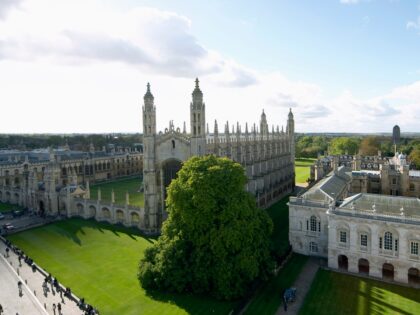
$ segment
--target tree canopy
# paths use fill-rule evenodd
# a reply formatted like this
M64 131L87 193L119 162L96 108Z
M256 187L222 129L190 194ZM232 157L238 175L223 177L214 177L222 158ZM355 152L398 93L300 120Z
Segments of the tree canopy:
M146 250L144 258L140 261L138 277L143 288L180 292L208 293L220 299L231 299L243 296L254 278L266 278L274 266L270 256L270 237L273 227L271 219L265 211L258 209L254 198L244 190L247 179L242 166L226 158L219 158L212 156L194 157L184 163L177 176L168 187L167 207L168 219L163 223L162 234L156 242Z
M330 144L330 146L329 153L332 154L336 155L348 154L352 155L357 154L359 147L360 141L358 138L342 137L336 137L338 138L333 138Z

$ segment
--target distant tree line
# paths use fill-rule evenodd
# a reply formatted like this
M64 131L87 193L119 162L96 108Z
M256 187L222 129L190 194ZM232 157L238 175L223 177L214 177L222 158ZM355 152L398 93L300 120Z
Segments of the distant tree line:
M129 147L136 143L142 143L142 134L97 134L75 135L45 135L41 134L31 135L10 135L4 134L0 136L0 149L8 149L29 150L41 148L52 147L54 148L61 147L67 144L74 150L88 150L91 142L98 151L108 144L113 144L116 146Z
M338 137L316 136L301 135L297 137L296 146L296 158L316 158L318 154L322 155L326 154L341 155L348 154L353 155L359 153L362 155L369 156L377 155L379 150L383 156L394 156L394 148L391 137L377 136L372 136L360 137L356 136L352 137ZM414 139L402 138L397 150L407 155L412 162L420 169L420 139Z

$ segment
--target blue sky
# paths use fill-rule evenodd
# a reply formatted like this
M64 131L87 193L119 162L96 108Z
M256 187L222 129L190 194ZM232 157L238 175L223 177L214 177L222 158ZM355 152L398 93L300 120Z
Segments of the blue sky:
M292 79L316 82L328 88L334 94L343 89L352 89L357 96L373 96L397 85L408 84L420 78L420 38L417 31L407 29L407 21L415 21L420 13L418 9L420 5L419 1L364 1L354 4L344 4L337 0L311 1L143 1L147 5L153 5L165 10L171 10L192 18L192 32L207 46L220 51L246 65L264 71L281 71Z
M0 4L0 84L3 88L0 103L7 104L9 116L19 115L23 108L31 118L18 126L11 120L0 125L0 132L141 132L141 100L146 82L151 81L158 109L158 129L164 129L170 119L180 126L188 119L188 104L195 76L199 76L207 105L207 116L211 128L216 118L220 123L258 123L260 112L265 108L270 124L283 125L290 106L295 113L297 130L304 132L322 131L373 132L390 131L395 123L400 124L402 131L419 131L420 109L420 1L373 0L283 1L206 1L75 0L70 2L59 0L3 0ZM61 108L67 108L67 120L60 119Z

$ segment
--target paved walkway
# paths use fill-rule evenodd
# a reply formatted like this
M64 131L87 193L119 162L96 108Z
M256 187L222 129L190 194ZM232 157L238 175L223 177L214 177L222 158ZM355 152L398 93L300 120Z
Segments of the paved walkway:
M61 315L80 315L84 313L77 307L76 303L63 296L63 300L50 286L46 297L43 293L42 284L44 280L44 276L38 271L34 273L30 267L22 261L22 265L20 268L17 255L10 250L7 258L4 257L6 247L4 243L0 241L0 303L3 307L4 311L4 315L36 315L40 314L44 315L48 314L55 315L59 315L58 311L53 309L53 304L61 303L62 307ZM23 284L23 296L19 298L17 283L20 280Z
M309 258L307 262L296 280L292 286L297 289L296 300L292 303L288 304L288 309L286 313L283 308L283 303L279 308L276 313L276 315L284 314L291 315L298 314L299 311L303 303L305 297L309 290L316 273L319 267L319 261L315 258Z

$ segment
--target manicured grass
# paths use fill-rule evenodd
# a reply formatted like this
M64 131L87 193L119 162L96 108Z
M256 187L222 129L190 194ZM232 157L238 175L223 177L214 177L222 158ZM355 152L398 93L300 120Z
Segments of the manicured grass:
M308 178L310 177L310 167L316 159L308 158L297 158L299 159L295 159L295 172L296 176L295 179L296 183L306 183Z
M144 207L144 196L143 192L139 192L141 184L141 180L138 178L130 178L111 182L107 182L99 184L93 185L90 187L91 193L91 199L97 199L98 188L102 189L101 190L101 199L105 201L111 201L111 195L112 189L114 190L115 200L115 204L125 205L126 199L126 192L128 192L130 200L129 199L130 205L140 207Z
M373 314L381 315L390 314L420 314L420 290L389 284L374 280L336 273L331 271L319 270L306 297L303 305L299 313L301 315L323 314L327 315L334 314L350 315Z
M263 286L253 299L244 314L275 314L282 303L282 294L284 290L292 286L292 285L298 276L306 262L308 257L296 254L295 253L283 268L279 272L277 276L269 280L269 282ZM339 313L330 313L333 314L341 314Z
M289 225L288 208L287 203L289 199L289 196L286 196L266 210L271 218L274 226L273 233L271 237L272 241L272 250L276 252L279 256L283 255L286 251L289 245L288 240Z
M0 212L6 212L12 210L22 210L23 208L21 206L8 203L4 203L0 202Z
M146 291L141 288L137 279L137 271L138 263L145 249L156 240L139 235L137 230L114 226L104 223L98 223L92 220L70 219L9 236L10 240L23 250L41 266L49 272L65 285L70 287L75 294L86 299L87 303L91 303L99 309L101 314L122 314L126 315L135 314L228 314L234 306L234 302L221 302L208 297L183 294L174 294Z

